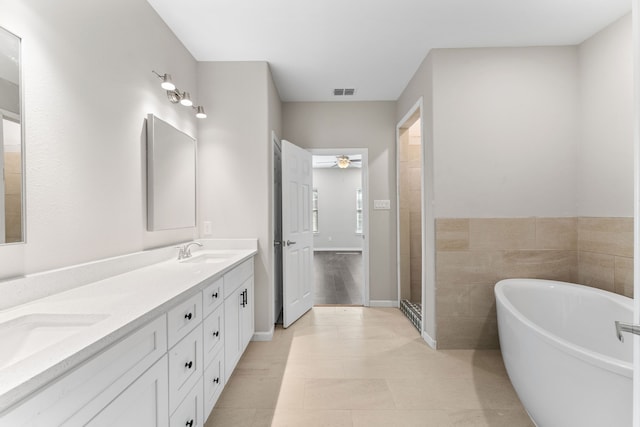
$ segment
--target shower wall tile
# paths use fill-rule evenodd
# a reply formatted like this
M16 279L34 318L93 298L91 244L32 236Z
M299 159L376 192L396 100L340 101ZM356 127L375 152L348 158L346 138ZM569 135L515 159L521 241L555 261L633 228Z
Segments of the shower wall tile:
M469 249L469 219L436 219L436 251L463 251Z
M579 252L578 257L578 283L589 286L613 292L615 288L614 282L615 280L615 255L602 254L590 252Z
M581 251L601 253L627 257L633 257L633 218L612 218L580 217L578 220L578 250Z
M604 289L631 297L633 293L633 218L572 218L440 218L436 219L436 298L437 340L439 348L498 348L496 308L493 290L496 282L506 278L521 277L547 279L573 282Z
M492 218L486 219L469 219L469 248L472 250L504 250L531 249L535 248L535 234L536 223L535 218L508 218L502 219Z
M569 218L536 218L536 249L546 249L569 250L575 251L577 243L578 237L577 223L578 219L574 217Z
M497 349L498 339L497 319L493 318L461 317L438 317L438 336L437 341L439 349Z
M461 285L494 283L500 278L499 274L502 264L502 253L495 251L441 251L437 251L436 256L436 288Z
M633 271L633 258L621 257L615 257L614 264L614 292L632 298L634 294Z
M501 269L499 273L500 279L509 278L529 278L546 279L566 281L575 281L576 277L576 270L577 256L575 251L561 250L519 250L517 251L504 251Z

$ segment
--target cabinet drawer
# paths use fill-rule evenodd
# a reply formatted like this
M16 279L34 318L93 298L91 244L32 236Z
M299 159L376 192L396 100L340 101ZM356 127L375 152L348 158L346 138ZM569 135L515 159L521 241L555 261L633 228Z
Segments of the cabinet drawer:
M200 380L195 384L170 418L170 427L203 427L204 423L203 410L203 394L202 377Z
M202 356L203 358L202 343L202 325L200 324L177 344L169 350L169 399L170 413L174 412L180 403L186 396L197 381L202 377L203 371Z
M201 322L203 318L202 307L202 298L201 293L198 293L187 300L179 304L168 312L168 344L170 348L175 344Z
M219 278L212 283L205 287L203 291L203 305L204 317L206 317L218 307L222 304L223 298L223 278Z
M253 258L251 258L224 275L224 298L226 298L232 294L240 285L253 275L254 266L253 263Z
M204 363L206 367L213 358L222 348L224 344L224 327L223 306L220 306L211 314L206 318L203 324L203 335Z
M224 352L219 352L217 355L205 369L204 380L204 418L206 420L213 409L224 387L225 381L223 376L224 370Z
M47 387L33 395L10 411L0 417L0 426L41 426L64 425L72 415L77 419L82 415L86 421L102 409L105 403L115 398L167 352L166 330L166 317L163 315L124 338Z

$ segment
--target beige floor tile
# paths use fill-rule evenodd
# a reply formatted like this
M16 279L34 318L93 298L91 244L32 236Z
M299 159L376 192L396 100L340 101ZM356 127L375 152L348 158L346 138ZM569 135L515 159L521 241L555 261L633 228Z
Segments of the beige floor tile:
M299 410L277 410L274 415L270 427L353 427L351 412L347 410Z
M251 342L225 388L206 427L228 426L233 427L314 426L437 426L530 426L528 419L508 379L499 350L433 350L425 344L419 334L398 309L375 309L359 307L316 307L288 329L276 328L272 342Z
M391 409L395 408L392 396L385 380L375 379L311 379L306 382L305 387L304 408L315 409Z
M270 378L241 376L232 375L230 379L225 386L215 407L226 408L267 409L275 408L280 392L282 379L278 378Z
M211 414L205 424L205 427L252 427L253 425L256 414L256 409L252 409L222 408L216 407Z
M523 409L516 409L512 410L471 410L455 411L448 413L452 423L451 425L457 427L535 427L529 417Z
M284 372L285 378L341 378L345 377L345 372L342 360L315 360L317 359L309 360L300 359L289 361Z
M352 413L354 427L451 427L452 425L449 416L445 411L438 410L355 410Z

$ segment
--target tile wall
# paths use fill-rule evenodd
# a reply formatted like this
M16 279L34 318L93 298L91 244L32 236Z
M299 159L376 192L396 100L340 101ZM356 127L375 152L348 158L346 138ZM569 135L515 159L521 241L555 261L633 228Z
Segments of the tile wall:
M498 348L497 320L493 287L501 279L519 277L550 279L579 283L605 289L632 297L633 218L598 218L572 217L568 218L436 219L436 308L438 348Z

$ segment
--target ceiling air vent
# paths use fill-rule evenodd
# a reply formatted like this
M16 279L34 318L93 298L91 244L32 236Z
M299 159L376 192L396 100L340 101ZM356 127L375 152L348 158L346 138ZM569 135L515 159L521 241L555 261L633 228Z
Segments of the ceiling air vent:
M333 90L333 95L336 96L352 96L356 93L354 88L337 88Z

